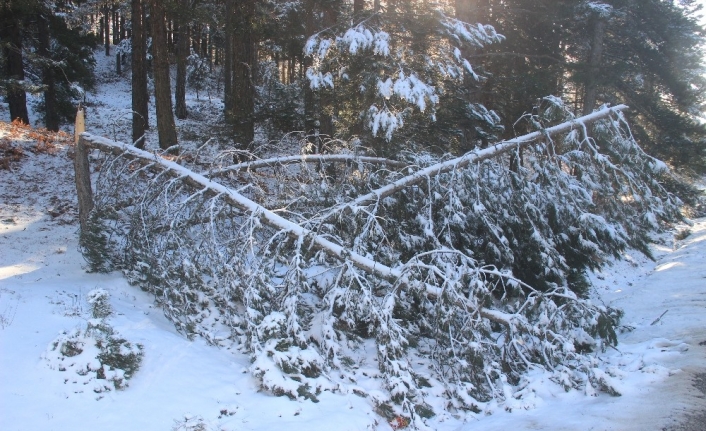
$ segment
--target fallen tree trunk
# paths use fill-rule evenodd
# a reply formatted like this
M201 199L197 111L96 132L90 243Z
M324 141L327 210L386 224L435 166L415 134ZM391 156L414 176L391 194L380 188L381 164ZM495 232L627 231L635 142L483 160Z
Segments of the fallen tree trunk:
M350 202L337 206L338 209L363 205L375 202L386 197L390 196L407 187L418 183L427 178L465 167L472 163L490 159L514 149L523 147L543 137L571 131L604 118L615 112L627 109L627 105L619 105L612 108L606 108L561 124L512 139L501 142L482 150L475 150L457 158L433 165L397 180L392 183L361 196Z
M326 239L315 232L280 216L237 192L200 174L191 171L185 167L152 153L121 143L84 133L80 138L79 146L94 148L109 153L122 155L160 166L171 174L195 188L221 195L233 206L257 216L262 223L281 230L293 236L311 240L314 246L339 259L349 261L358 268L394 283L406 284L405 273L400 269L387 266ZM603 118L618 110L625 109L624 104L614 108L607 108L587 116L576 119L545 130L536 132L503 142L486 149L469 153L461 157L428 167L346 204L340 207L361 205L379 200L431 176L437 175L467 166L474 162L488 159L533 142L539 138L568 131ZM492 321L509 326L514 316L494 310L484 308L479 310L482 316ZM429 294L436 296L441 292L430 286L426 289ZM502 276L497 272L478 270Z

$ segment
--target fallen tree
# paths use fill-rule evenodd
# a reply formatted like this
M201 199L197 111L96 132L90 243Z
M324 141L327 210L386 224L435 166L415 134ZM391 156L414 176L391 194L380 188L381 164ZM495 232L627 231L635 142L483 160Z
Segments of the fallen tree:
M411 155L405 163L420 169L406 176L394 171L373 169L378 160L363 160L332 177L317 171L289 172L294 185L283 192L292 196L287 211L300 219L296 223L255 200L262 195L249 184L217 182L156 154L84 134L79 145L99 149L105 155L97 177L95 203L81 234L84 253L94 270L122 269L131 281L153 293L169 318L188 336L199 335L216 344L235 343L253 356L252 371L264 388L276 394L315 400L320 391L352 391L371 398L383 415L402 415L421 428L425 416L441 409L478 410L488 401L520 396L526 370L542 367L563 387L615 392L588 352L617 343L614 329L619 313L587 300L584 272L629 246L644 246L649 231L678 216L678 203L663 190L656 179L665 167L639 150L620 116L618 107L576 119L448 161L429 155ZM374 342L379 378L388 394L385 398L357 384L369 359L363 346ZM524 147L521 165L513 169L496 156ZM279 189L281 178L263 178L261 188ZM547 117L556 117L561 107L549 102ZM267 161L282 167L296 158L283 158L281 163ZM442 392L427 390L428 385L442 387ZM538 116L531 121L541 125L546 119ZM301 198L317 194L324 198L311 200ZM587 136L589 122L594 136Z

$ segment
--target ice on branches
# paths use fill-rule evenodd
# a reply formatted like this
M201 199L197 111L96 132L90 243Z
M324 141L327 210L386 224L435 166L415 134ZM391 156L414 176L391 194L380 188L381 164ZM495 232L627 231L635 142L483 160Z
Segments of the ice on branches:
M478 412L491 402L514 403L523 396L523 383L529 370L542 370L567 390L618 392L596 362L594 353L617 343L615 329L621 312L591 302L585 271L600 267L627 247L645 248L651 232L679 216L679 202L666 192L655 175L667 175L662 165L638 148L619 110L605 109L577 120L554 98L547 98L526 121L540 129L534 133L453 159L429 154L403 153L398 161L407 166L379 164L380 159L322 158L317 169L304 162L293 164L290 157L238 166L237 175L215 165L210 171L220 173L218 182L193 172L188 167L130 147L92 138L91 143L105 153L96 183L95 208L81 242L85 254L98 270L122 269L131 281L152 292L166 314L187 336L202 336L215 345L234 344L252 356L251 372L270 393L315 401L322 391L352 392L369 398L383 416L407 418L418 429L435 409ZM356 382L375 378L380 389L364 388Z

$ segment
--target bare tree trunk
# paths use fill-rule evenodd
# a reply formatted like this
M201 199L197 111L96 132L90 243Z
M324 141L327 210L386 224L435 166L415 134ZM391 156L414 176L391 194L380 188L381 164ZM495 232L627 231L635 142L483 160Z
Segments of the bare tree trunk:
M149 97L147 83L146 42L144 14L144 7L143 0L131 0L132 26L132 109L133 113L132 122L132 139L134 144L139 148L144 148L145 143L144 136L146 130L149 126L148 109L148 103Z
M120 36L119 17L119 13L116 5L114 4L112 7L112 41L113 45L118 45Z
M187 119L188 113L185 99L186 95L186 78L187 58L189 54L190 44L189 45L188 25L182 14L186 14L189 7L188 0L180 0L179 5L180 6L179 17L175 26L176 30L176 66L175 110L175 114L178 119Z
M238 25L233 54L233 90L234 94L233 117L233 128L235 143L242 149L246 149L254 141L254 103L255 97L254 76L257 65L255 39L253 24L255 12L255 0L245 0L239 3L237 10Z
M162 0L150 0L151 16L153 62L153 66L158 135L160 148L166 149L177 144L177 139L176 128L173 115L170 82L168 55L167 36L165 24L165 10Z
M362 12L363 12L365 5L365 0L354 0L353 7L354 14L358 14Z
M588 66L587 80L585 86L584 101L582 114L587 115L593 111L597 100L598 90L597 76L600 72L600 67L604 45L603 38L604 40L606 22L604 18L596 17L594 23L593 32L593 36Z
M2 48L5 61L5 77L9 80L6 92L6 99L9 105L10 117L11 122L18 119L24 123L29 125L28 113L26 102L26 93L20 82L24 81L25 77L23 64L22 41L19 18L14 15L10 5L6 2L2 2L0 6L0 39L7 41Z
M104 18L104 36L103 34L104 39L105 55L108 56L110 55L110 10L108 6L104 6L103 10Z
M232 73L233 65L234 14L234 7L233 2L236 0L225 0L226 4L225 5L225 29L224 52L224 65L223 69L224 77L224 106L226 119L230 121L232 116L233 102L233 93L232 84L233 77Z
M39 41L38 54L46 60L42 67L42 82L45 87L44 94L44 116L45 126L48 130L55 131L59 131L60 122L57 105L57 98L54 71L51 63L50 40L50 34L48 18L40 12L37 16L38 33Z

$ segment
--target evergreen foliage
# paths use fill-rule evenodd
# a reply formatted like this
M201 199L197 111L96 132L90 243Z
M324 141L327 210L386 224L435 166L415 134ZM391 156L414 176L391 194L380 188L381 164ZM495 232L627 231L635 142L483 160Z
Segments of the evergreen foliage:
M412 1L391 4L384 12L377 13L359 21L352 27L327 29L311 37L304 48L305 55L313 57L312 66L307 69L306 73L312 89L335 92L335 106L323 107L332 110L338 132L344 138L356 135L370 146L377 155L394 154L405 146L428 146L430 141L444 151L458 146L461 123L474 123L479 135L487 137L498 131L499 117L482 106L470 102L464 97L462 86L464 79L481 79L461 51L469 46L483 46L501 41L503 37L495 32L492 26L467 24L454 18L451 11L438 4Z
M75 115L75 105L82 100L85 91L91 89L94 84L93 68L94 68L93 50L97 39L80 26L72 25L71 15L78 11L72 2L52 2L28 1L16 11L14 18L20 27L25 74L25 80L22 84L23 91L34 93L44 93L44 98L36 103L38 112L52 111L46 113L45 118L56 116L58 121L64 123L72 123ZM43 32L48 32L49 45L44 50L40 48ZM0 80L4 86L12 84L0 72ZM0 62L5 62L8 58L0 57ZM59 126L46 124L53 129ZM52 99L47 103L47 96ZM47 27L41 26L44 21ZM52 92L48 93L50 87Z
M143 356L143 345L130 342L118 335L107 320L112 313L108 292L102 289L96 289L88 293L87 300L91 307L93 319L89 320L85 329L76 328L62 333L50 344L43 356L50 368L65 372L69 369L77 374L64 381L81 385L75 392L83 392L85 387L96 393L124 389L128 386L128 381L140 367Z
M388 184L420 168L435 166L441 160L431 153L406 153L407 167L401 171L379 170L363 162L320 169L293 165L247 170L221 181L268 208L285 208L292 221L346 249L339 260L313 246L312 238L273 228L261 210L245 211L227 203L230 195L190 186L183 171L170 173L147 159L139 162L127 153L105 159L97 185L96 214L111 208L111 219L91 219L114 244L107 252L113 269L122 269L131 281L153 293L167 315L187 336L199 335L217 345L234 343L252 356L251 373L273 394L314 401L322 391L362 391L354 385L370 348L377 353L378 378L387 395L362 392L382 411L420 428L435 409L482 410L486 402L521 398L527 371L540 367L564 387L618 394L590 353L617 344L615 329L621 312L587 300L584 270L600 267L628 246L641 246L662 223L679 218L678 201L664 190L658 179L668 174L665 165L642 152L630 134L622 114L614 113L612 117L562 135L542 138L510 159L496 158L433 175L380 200L364 204L349 203L352 198ZM547 98L526 121L539 130L572 117L557 98ZM391 270L392 276L363 269L351 257L353 252ZM425 389L431 383L446 388L445 394L434 394ZM114 188L115 183L141 186Z

